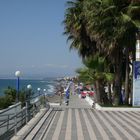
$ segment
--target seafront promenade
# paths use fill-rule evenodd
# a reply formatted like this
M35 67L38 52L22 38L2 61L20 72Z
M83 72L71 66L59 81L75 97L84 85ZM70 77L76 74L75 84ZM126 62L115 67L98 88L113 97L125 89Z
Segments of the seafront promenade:
M67 107L64 103L60 106L53 106L48 110L44 109L39 112L31 121L18 132L16 136L15 136L10 140L20 140L24 139L27 140L139 140L140 138L140 111L106 111L93 109L85 100L78 97L78 95L71 95L69 104Z

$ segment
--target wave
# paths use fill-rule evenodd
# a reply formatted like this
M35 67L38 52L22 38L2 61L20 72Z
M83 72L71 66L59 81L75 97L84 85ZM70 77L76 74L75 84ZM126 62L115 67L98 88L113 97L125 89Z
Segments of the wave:
M51 84L47 85L48 86L47 90L47 94L51 94L55 93L55 86L53 85L49 85Z

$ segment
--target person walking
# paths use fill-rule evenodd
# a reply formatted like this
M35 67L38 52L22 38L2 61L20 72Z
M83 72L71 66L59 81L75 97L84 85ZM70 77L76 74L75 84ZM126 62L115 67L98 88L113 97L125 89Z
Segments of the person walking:
M70 94L68 89L66 92L66 104L68 107L69 103Z

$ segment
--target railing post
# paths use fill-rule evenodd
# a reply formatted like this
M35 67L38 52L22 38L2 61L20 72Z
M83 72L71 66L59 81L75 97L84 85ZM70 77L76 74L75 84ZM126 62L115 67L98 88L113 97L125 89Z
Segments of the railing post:
M15 136L17 133L17 106L15 106L15 122L14 120L15 124L15 131L14 129L15 132Z
M8 114L7 125L7 132L9 128L9 116Z
M28 121L28 104L26 100L26 125Z
M41 105L42 95L40 96L39 105L39 113L41 109Z
M46 97L44 92L44 109L46 106Z
M24 123L23 116L24 118L23 114L24 115L23 111L25 110L22 108L21 117L21 125L22 127Z
M40 112L41 106L41 96L39 96L38 107L38 112Z
M33 117L35 117L35 104L33 104Z

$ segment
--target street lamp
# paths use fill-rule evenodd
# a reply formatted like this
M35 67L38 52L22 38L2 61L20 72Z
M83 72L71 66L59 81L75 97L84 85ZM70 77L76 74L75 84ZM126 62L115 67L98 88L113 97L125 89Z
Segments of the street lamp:
M15 74L15 75L17 78L16 86L17 90L16 95L16 104L18 102L18 98L19 90L19 81L21 74L21 72L20 71L16 71Z
M27 96L27 101L31 102L30 101L30 99L32 86L30 84L28 85L27 86L28 91Z
M46 92L46 89L43 89L45 95Z
M37 88L39 96L40 96L40 94L41 88Z
M32 88L33 87L29 84L28 86L27 84L27 89L31 90Z
M28 96L27 94L27 100L30 100L30 98L32 86L29 84L28 86L27 84L28 94L27 92Z
M44 108L46 105L46 96L45 98L46 89L43 89L44 93Z
M26 97L27 99L27 108L28 118L28 122L30 119L30 98L32 87L30 84L28 85L27 86L28 92Z

